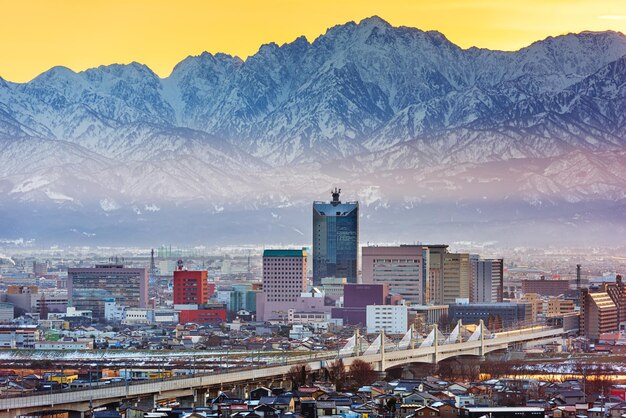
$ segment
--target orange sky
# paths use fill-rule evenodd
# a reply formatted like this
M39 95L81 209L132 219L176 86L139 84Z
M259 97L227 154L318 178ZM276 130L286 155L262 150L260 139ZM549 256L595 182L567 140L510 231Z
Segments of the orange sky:
M453 42L463 47L477 46L495 49L516 50L546 36L586 30L613 30L626 32L626 0L530 0L518 1L496 0L382 0L318 0L308 1L286 0L105 0L0 0L2 15L0 30L0 76L11 81L27 81L52 66L61 65L80 70L104 64L137 61L146 64L161 76L167 76L175 64L188 55L196 55L204 51L229 53L244 58L256 52L261 44L273 41L280 44L304 35L311 41L331 26L377 14L392 24L441 31Z

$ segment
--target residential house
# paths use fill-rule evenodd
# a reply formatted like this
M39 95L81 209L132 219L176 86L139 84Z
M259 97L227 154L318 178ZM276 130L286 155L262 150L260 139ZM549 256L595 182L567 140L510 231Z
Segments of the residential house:
M259 387L250 391L249 395L249 399L252 400L259 400L263 397L268 397L272 395L272 393L271 389L264 387Z
M402 403L407 404L411 404L428 406L435 402L439 402L441 400L435 396L427 392L413 392L403 397L402 398Z
M254 412L258 415L263 418L277 418L280 412L278 409L271 406L269 405L263 404L253 408Z
M441 418L459 418L459 408L452 404L448 402L440 402L432 405L432 406L438 408Z
M418 418L440 418L440 413L438 409L428 406L423 406L414 411L414 413L409 417Z

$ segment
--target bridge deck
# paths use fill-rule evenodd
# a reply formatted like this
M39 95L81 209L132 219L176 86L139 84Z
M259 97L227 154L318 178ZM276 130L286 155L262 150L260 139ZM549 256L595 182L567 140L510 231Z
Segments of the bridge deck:
M0 399L0 411L6 411L42 408L49 410L53 408L63 409L75 405L98 401L113 401L157 394L165 395L183 389L205 388L259 380L267 380L286 375L293 364L302 364L304 359L296 359L282 365L261 367L257 368L174 378L163 380L128 384L110 385L101 388L64 391L60 393L41 393ZM495 338L411 349L385 352L384 359L382 353L342 358L347 367L357 358L375 365L379 371L402 364L417 362L434 362L451 357L465 355L481 355L488 352L505 348L511 344L554 338L564 334L562 328L534 327L532 328L495 334ZM337 357L335 352L318 356L308 363L313 371L325 367L327 362Z

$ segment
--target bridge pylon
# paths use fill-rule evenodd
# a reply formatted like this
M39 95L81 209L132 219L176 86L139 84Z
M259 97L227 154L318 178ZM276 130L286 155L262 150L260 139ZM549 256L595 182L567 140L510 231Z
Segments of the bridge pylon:
M385 371L385 335L384 328L381 328L380 332L381 344L380 352L381 354L381 361L380 359L381 366L380 371L383 372Z
M485 326L484 328L484 323L483 319L480 319L479 323L480 331L480 350L479 352L481 357L484 357L485 353L484 334Z
M438 325L434 323L433 328L434 341L433 344L434 348L433 357L433 363L436 364L438 363L439 340L439 334Z

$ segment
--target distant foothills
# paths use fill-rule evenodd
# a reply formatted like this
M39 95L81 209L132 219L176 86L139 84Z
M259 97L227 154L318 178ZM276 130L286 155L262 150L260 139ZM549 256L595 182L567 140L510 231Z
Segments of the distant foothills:
M453 240L491 240L514 244L626 244L626 36L616 32L586 32L546 38L516 52L457 47L438 32L392 26L376 16L334 27L310 43L304 36L284 45L267 44L245 61L225 54L190 56L178 64L168 78L160 78L142 63L103 66L78 73L58 66L23 84L0 80L0 239L32 239L40 243L100 244L301 242L311 236L310 216L312 200L327 199L332 186L341 186L347 198L362 203L362 240L449 242Z

